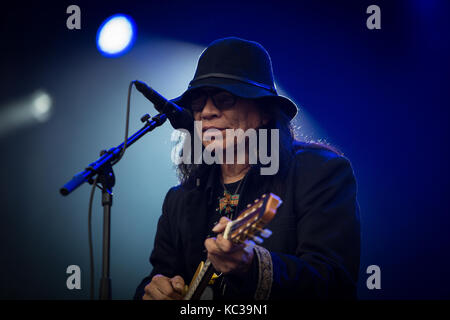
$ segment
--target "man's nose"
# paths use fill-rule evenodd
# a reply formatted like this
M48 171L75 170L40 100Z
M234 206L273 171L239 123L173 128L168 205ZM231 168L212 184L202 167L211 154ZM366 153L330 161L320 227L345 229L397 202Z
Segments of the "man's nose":
M201 115L202 118L207 118L207 119L212 117L219 116L219 111L212 100L209 96L204 107L202 110Z

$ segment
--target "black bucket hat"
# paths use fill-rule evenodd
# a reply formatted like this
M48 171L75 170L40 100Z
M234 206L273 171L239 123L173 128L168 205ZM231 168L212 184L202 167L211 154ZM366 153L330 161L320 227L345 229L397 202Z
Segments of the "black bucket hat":
M200 55L195 74L186 91L180 96L170 101L189 109L186 99L191 91L204 87L213 87L225 90L241 98L273 100L273 107L279 107L291 120L297 115L297 108L294 102L287 98L279 95L275 87L272 66L270 57L268 53L259 43L235 37L229 37L213 41Z

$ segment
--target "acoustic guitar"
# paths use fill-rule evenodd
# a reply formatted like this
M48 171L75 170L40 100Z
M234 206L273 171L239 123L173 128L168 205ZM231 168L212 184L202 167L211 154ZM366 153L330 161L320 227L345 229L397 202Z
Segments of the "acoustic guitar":
M274 217L278 208L282 202L280 198L274 194L262 195L260 199L256 199L252 204L248 204L246 208L240 213L236 219L228 223L223 234L224 238L232 242L237 244L241 243L252 244L256 243L260 244L264 241L261 237L266 238L270 237L271 231L267 229L263 229ZM219 277L210 261L207 258L206 261L200 263L191 281L189 286L185 288L184 300L199 300L208 285L213 283Z

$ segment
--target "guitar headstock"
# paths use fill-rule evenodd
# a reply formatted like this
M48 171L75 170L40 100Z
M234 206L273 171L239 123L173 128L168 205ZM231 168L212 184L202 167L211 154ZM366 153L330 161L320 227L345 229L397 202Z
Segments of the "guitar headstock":
M247 240L251 239L258 243L262 243L262 239L257 235L260 235L265 238L269 237L271 235L271 231L267 229L263 229L274 217L278 208L282 202L280 198L274 194L270 193L262 195L260 199L256 199L252 204L248 204L246 208L239 215L236 220L229 222L224 233L224 238L236 243L243 243Z

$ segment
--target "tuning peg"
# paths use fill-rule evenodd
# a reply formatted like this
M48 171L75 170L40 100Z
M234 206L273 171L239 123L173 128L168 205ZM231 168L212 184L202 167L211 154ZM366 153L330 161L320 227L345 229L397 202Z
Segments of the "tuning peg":
M267 229L263 229L260 233L261 236L265 238L267 238L271 236L272 232L271 230Z
M247 245L245 246L247 246L252 248L256 245L254 241L248 239L243 242Z
M263 239L257 236L253 236L252 238L255 242L259 244L263 243Z

